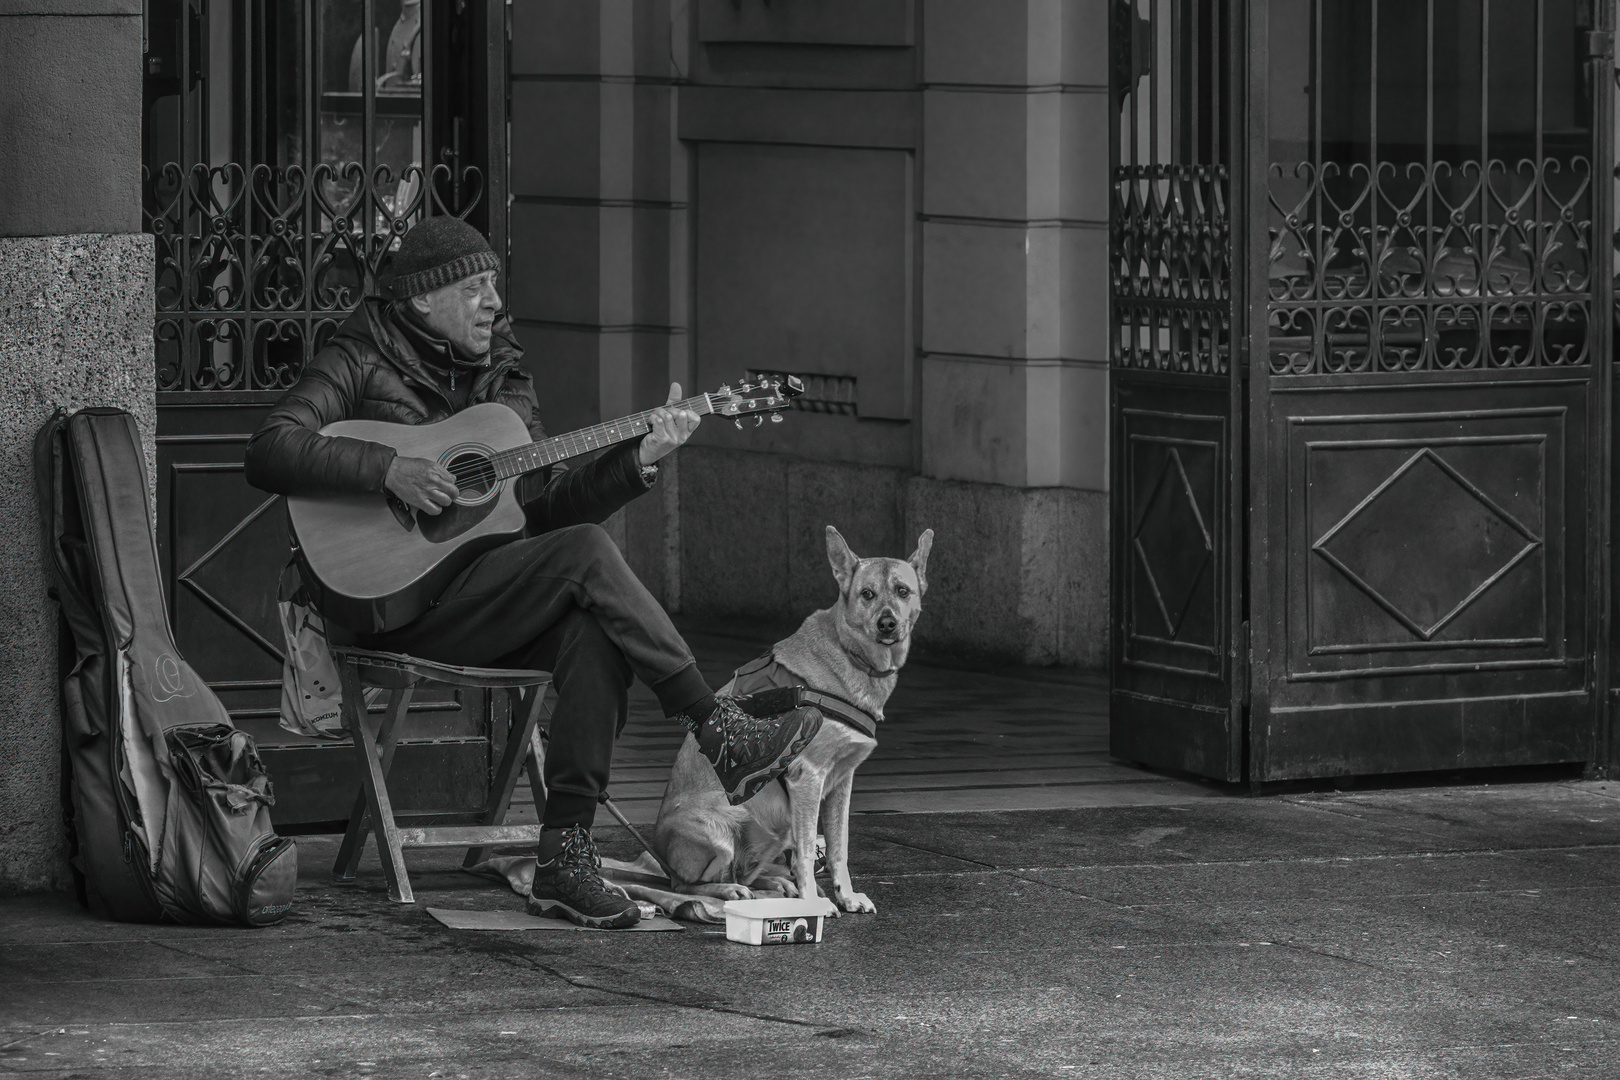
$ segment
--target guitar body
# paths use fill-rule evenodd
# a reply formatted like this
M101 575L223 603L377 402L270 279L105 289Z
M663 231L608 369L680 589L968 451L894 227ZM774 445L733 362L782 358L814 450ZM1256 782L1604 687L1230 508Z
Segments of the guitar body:
M394 497L381 494L289 496L286 503L301 567L317 607L326 617L352 629L374 633L395 629L418 617L463 569L483 552L522 536L527 520L515 496L516 478L462 486L460 497L437 516L414 511ZM341 421L321 428L322 435L350 437L392 446L401 456L420 457L463 470L494 453L530 445L530 434L519 416L503 403L476 404L436 424L412 425L362 420Z

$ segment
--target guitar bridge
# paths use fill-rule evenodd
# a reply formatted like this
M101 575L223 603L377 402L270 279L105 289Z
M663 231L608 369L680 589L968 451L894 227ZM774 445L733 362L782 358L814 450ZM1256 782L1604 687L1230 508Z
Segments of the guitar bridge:
M387 504L394 517L407 532L414 530L416 524L415 517L410 507L390 492L386 497Z

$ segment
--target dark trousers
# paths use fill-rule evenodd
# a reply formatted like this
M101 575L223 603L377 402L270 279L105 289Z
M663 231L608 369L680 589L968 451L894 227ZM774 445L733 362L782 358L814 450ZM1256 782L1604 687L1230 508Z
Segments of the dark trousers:
M634 676L652 688L666 715L673 716L712 693L667 614L632 571L607 533L596 525L578 525L515 541L486 553L454 581L427 612L403 628L362 638L361 645L459 665L523 667L552 671L557 696L545 767L548 800L541 817L547 826L591 825L598 797L608 782L615 740L627 717L627 689Z

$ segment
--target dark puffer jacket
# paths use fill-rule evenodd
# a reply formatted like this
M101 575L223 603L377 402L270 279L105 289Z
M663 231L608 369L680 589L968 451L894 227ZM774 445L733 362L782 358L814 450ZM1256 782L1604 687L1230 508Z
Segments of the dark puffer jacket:
M348 319L276 405L247 445L246 480L253 486L278 494L381 493L395 450L371 441L319 435L319 428L339 420L362 419L412 424L439 422L464 406L494 400L508 405L525 421L534 440L545 438L531 376L520 364L522 354L504 318L497 324L489 358L480 366L455 365L447 344L406 326L392 301L369 297ZM644 490L633 440L576 469L552 469L522 477L517 490L533 533L581 523L599 523ZM473 379L464 401L452 402L446 372Z

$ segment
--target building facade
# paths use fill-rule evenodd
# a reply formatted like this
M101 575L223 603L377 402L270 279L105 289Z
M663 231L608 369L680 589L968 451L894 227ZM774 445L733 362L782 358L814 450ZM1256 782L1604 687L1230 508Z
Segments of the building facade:
M40 394L38 407L99 401L130 406L153 436L159 539L178 645L264 747L292 818L314 823L347 813L321 793L340 789L345 755L283 736L274 724L281 663L274 588L287 546L279 505L241 482L241 448L263 412L360 294L397 233L423 212L469 216L509 255L503 289L552 431L566 431L658 403L672 380L695 393L762 373L798 375L809 389L786 423L739 430L710 420L647 497L609 525L640 574L673 611L783 625L833 598L821 533L831 523L863 554L905 555L925 527L936 531L923 649L1016 662L1100 666L1106 658L1106 9L1098 3L675 3L638 0L310 0L297 4L31 0L5 6L6 182L29 197L8 202L0 232L29 260L23 236L114 237L122 269L71 323L92 351L108 336L127 343L130 387ZM417 734L463 754L448 778L402 750L396 769L420 768L421 805L454 807L489 752L489 702L452 696L420 702ZM54 686L39 648L16 664L39 674L12 776L45 849L55 844ZM34 564L26 557L16 579L33 615L15 634L34 641L50 616ZM46 284L17 276L8 295L35 309ZM52 859L34 852L11 879L38 882ZM78 378L102 364L86 351L61 361ZM18 448L45 417L26 414L10 437Z
M672 607L695 614L792 621L832 599L821 534L833 523L860 553L906 554L924 527L937 532L923 647L1040 664L1102 665L1106 656L1106 63L1105 4L875 1L808 5L716 2L583 4L560 0L513 7L511 66L511 313L566 405L552 422L566 429L656 403L670 380L697 391L765 372L798 374L810 390L788 423L738 431L711 422L680 456L675 481L626 515L624 538L635 565Z
M821 535L835 524L860 554L906 555L924 528L935 530L922 655L1110 668L1116 755L1230 781L1610 759L1612 462L1613 9L1606 0L405 0L0 0L0 363L8 492L31 506L25 448L51 407L120 403L151 433L160 547L179 646L261 744L283 797L278 820L305 825L345 818L349 750L281 734L277 578L288 552L281 506L241 481L246 436L362 293L399 232L425 213L467 216L507 255L503 291L554 433L657 405L673 380L691 394L763 375L797 375L807 390L783 423L735 428L713 417L611 529L640 575L672 611L785 625L834 598ZM0 733L0 886L62 885L51 613L25 514L9 551L0 656L24 693ZM420 809L459 810L488 769L494 704L478 696L423 696L410 718L438 764L403 746L396 763Z

